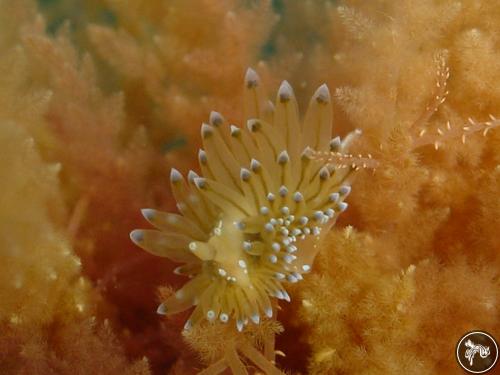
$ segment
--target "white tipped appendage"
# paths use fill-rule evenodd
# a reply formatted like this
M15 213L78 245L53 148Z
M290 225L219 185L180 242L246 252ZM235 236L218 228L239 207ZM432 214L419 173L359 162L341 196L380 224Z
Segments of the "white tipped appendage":
M133 242L137 244L141 243L143 241L144 237L142 230L134 230L130 233L130 237Z
M202 139L205 139L209 137L213 134L213 128L212 126L205 123L203 123L201 127L201 133Z
M252 68L248 68L245 74L245 83L247 87L247 88L251 88L256 87L259 83L260 79L258 75Z
M246 182L250 180L251 174L249 170L245 168L241 168L240 171L240 177L242 181Z
M163 303L159 305L157 309L157 314L162 315L166 315L167 313L166 307Z
M218 127L223 124L224 120L222 116L219 112L213 111L210 114L209 119L209 123L213 126Z
M177 169L173 168L171 170L170 176L170 180L172 183L176 183L182 180L182 176L180 172Z
M198 157L200 164L205 165L206 165L208 161L205 151L202 149L200 149L198 153Z
M141 210L141 212L144 218L148 220L148 221L153 219L156 211L153 209L152 209L145 208Z
M282 82L278 91L278 97L280 101L280 102L285 103L289 101L293 96L293 90L290 84L289 84L286 80Z
M313 97L318 103L323 104L330 102L330 93L327 85L326 84L322 84L316 91Z
M283 150L278 156L277 160L279 164L283 165L284 164L288 163L290 159L288 154L287 150Z
M261 165L257 160L253 159L252 158L250 165L251 170L254 172L258 172L260 170L261 166Z

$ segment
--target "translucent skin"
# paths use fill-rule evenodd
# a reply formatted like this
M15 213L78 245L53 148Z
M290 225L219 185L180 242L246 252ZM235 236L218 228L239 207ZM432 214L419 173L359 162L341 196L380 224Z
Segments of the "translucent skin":
M175 168L171 173L172 190L182 215L163 213L150 209L143 210L144 217L160 230L136 230L131 233L131 240L147 251L185 264L177 269L177 273L189 276L191 280L159 307L158 313L171 314L196 306L184 328L188 329L202 319L228 321L233 318L239 331L251 321L257 325L263 316L270 318L273 314L271 298L291 300L283 285L300 281L311 268L322 233L334 225L337 216L348 207L343 201L350 191L350 187L344 184L352 171L358 168L346 151L356 133L351 134L342 142L337 138L331 139L332 111L327 85L320 86L312 98L303 122L299 120L298 109L292 88L286 81L282 82L274 105L261 99L258 75L249 68L245 78L245 105L247 120L246 129L226 124L220 114L212 111L208 124L202 124L201 133L204 149L198 153L203 178L190 170L187 181ZM347 163L326 165L313 157L314 152L335 152L343 156Z

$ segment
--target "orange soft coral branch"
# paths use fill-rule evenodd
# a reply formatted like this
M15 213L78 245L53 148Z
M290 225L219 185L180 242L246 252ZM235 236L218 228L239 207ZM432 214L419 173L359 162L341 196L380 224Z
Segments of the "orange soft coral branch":
M215 107L225 114L229 121L234 122L240 117L239 97L234 95L240 87L240 78L245 66L257 64L261 47L266 41L277 18L272 12L271 1L267 0L246 4L233 0L218 1L196 0L188 2L176 0L163 4L155 2L133 1L125 7L119 2L111 1L110 6L118 16L119 30L104 26L91 25L88 29L90 38L97 51L115 70L123 79L123 89L128 102L134 103L127 108L133 117L147 122L147 126L153 130L154 142L161 143L165 137L177 134L186 135L196 143L195 133L206 112ZM139 12L143 17L136 17Z
M266 355L266 351L270 349L265 346L269 339L273 340L274 335L281 332L281 326L274 320L266 320L262 325L250 327L243 333L237 332L226 325L221 323L209 324L205 323L188 331L184 331L184 336L190 345L198 351L204 361L211 364L198 374L208 375L217 374L227 369L231 370L233 374L248 374L249 367L248 360L266 374L275 375L282 375L283 373L275 366L274 355L270 358Z
M248 359L258 366L265 374L274 375L283 375L283 373L270 362L257 350L253 346L247 342L241 342L234 346L229 344L226 349L224 358L217 361L205 369L198 373L198 375L214 375L222 373L225 369L230 369L234 375L248 375L245 364L241 360L238 352L240 352Z

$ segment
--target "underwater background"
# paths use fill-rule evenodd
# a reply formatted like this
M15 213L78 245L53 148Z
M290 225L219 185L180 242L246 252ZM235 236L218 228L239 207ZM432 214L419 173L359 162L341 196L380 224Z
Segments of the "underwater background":
M345 0L38 0L0 0L0 374L9 374L339 374L462 374L455 357L456 342L468 331L483 330L500 339L500 105L500 8L495 0ZM187 178L192 189L204 187L190 171L209 176L198 148L206 147L202 122L215 132L220 112L226 131L217 141L229 139L229 123L246 129L247 120L259 117L288 133L293 125L278 126L281 103L297 103L299 117L293 117L297 131L283 142L306 142L316 128L319 146L312 149L318 177L309 184L323 194L337 194L331 224L320 235L314 249L301 249L294 255L305 273L289 274L283 289L271 298L272 318L263 315L240 330L238 326L204 320L188 331L184 327L193 309L165 316L159 306L165 306L189 280L171 259L151 255L134 244L129 234L133 229L150 227L140 209L183 213L172 168ZM248 92L258 86L258 103L276 99L271 115L249 111ZM261 158L275 160L272 147L267 151L256 143ZM330 178L340 178L321 191L322 172ZM293 173L303 154L289 152ZM272 146L282 141L279 133L270 133ZM321 122L332 121L333 132ZM227 193L221 187L214 200ZM212 231L213 222L200 222Z

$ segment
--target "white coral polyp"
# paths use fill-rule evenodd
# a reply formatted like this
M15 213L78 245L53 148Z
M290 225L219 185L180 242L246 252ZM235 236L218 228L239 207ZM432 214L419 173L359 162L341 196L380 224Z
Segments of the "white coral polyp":
M221 114L212 111L208 124L203 124L201 130L204 149L199 151L199 162L203 177L190 170L187 180L174 168L171 173L172 190L181 215L147 209L143 210L144 217L158 230L136 230L131 233L132 240L146 251L184 264L176 269L176 273L190 276L191 280L161 305L157 312L164 314L173 314L196 306L184 328L188 329L203 318L225 323L232 319L240 332L249 321L258 324L262 317L273 317L272 298L291 300L283 285L303 280L303 273L308 272L318 250L317 245L322 233L333 225L338 215L348 207L344 200L351 190L345 183L354 167L326 165L312 158L312 151L330 151L346 153L348 144L336 138L331 141L332 111L329 91L326 85L320 86L312 98L304 120L300 123L297 104L292 88L285 80L280 86L274 106L261 99L258 75L251 68L246 73L245 92L246 126L241 128L226 124Z

